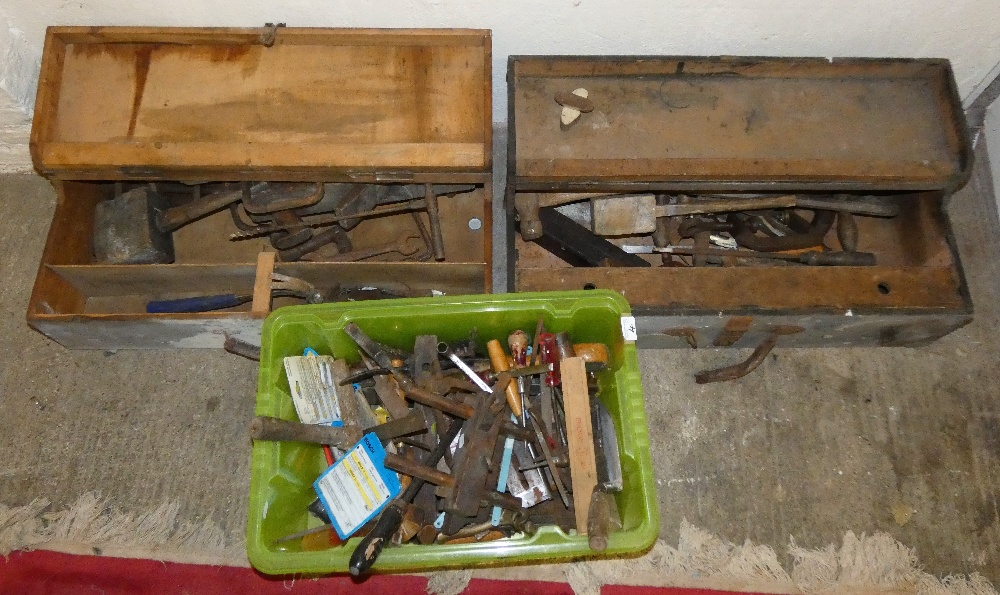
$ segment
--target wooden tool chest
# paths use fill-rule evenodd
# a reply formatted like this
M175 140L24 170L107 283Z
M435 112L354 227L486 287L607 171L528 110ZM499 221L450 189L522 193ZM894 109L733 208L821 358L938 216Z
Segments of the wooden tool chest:
M54 183L58 202L27 313L29 325L70 348L220 347L228 334L257 343L261 321L274 306L302 303L301 295L270 291L271 272L308 283L328 301L379 297L482 293L491 291L491 42L488 30L386 30L289 28L235 29L56 27L47 31L31 140L32 155L36 169ZM222 310L184 313L147 313L152 301L213 295L253 296L253 301ZM288 247L303 237L315 238L331 227L304 223L337 217L335 240L303 255ZM180 227L163 226L166 211L184 218L207 199L215 209ZM379 255L377 248L405 240L408 247ZM376 216L346 220L346 214L379 212ZM230 238L245 228L252 237L237 242ZM265 253L278 251L273 270ZM122 257L120 241L134 249Z
M509 225L509 283L515 292L609 287L625 295L637 317L638 344L643 347L752 346L779 338L787 346L914 345L933 340L971 321L972 308L946 211L947 198L965 183L971 171L971 149L950 65L943 60L621 57L511 57L508 70L509 132L506 203Z

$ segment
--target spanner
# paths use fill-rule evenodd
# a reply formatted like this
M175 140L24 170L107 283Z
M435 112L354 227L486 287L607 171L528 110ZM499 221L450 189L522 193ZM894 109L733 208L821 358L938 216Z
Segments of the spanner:
M327 262L349 262L360 261L384 254L397 252L404 256L408 256L417 253L423 246L423 239L419 236L408 236L382 246L366 250L359 250L335 255L324 260Z

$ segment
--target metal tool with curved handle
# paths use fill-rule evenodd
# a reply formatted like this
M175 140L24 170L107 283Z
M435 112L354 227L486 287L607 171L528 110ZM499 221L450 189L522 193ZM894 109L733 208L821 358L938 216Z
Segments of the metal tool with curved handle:
M696 383L701 384L733 380L746 376L760 365L775 346L781 336L795 334L803 331L802 327L790 325L771 326L768 335L746 360L738 364L715 369L698 372L695 376Z

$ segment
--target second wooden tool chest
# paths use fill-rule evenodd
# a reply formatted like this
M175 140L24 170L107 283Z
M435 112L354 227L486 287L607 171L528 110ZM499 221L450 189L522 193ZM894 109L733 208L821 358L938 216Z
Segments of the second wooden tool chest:
M69 348L221 347L227 334L256 342L262 321L273 306L307 302L490 292L491 271L491 48L488 30L395 30L263 28L221 29L58 27L48 29L30 144L35 167L54 184L59 200L28 309L28 324Z
M753 346L768 342L791 346L914 345L933 340L971 321L972 308L945 208L949 196L966 182L971 169L971 149L950 65L944 60L907 60L662 57L580 57L511 57L509 64L509 145L506 198L509 223L509 277L512 291L536 291L600 287L622 292L636 313L640 347Z

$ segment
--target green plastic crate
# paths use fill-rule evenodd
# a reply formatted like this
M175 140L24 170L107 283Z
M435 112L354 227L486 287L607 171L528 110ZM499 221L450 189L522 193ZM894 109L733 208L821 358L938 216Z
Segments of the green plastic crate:
M283 368L283 357L301 354L306 347L353 362L359 361L357 345L342 331L352 321L373 338L388 345L409 350L418 334L434 334L446 342L464 339L476 328L481 346L494 337L505 344L508 333L519 328L532 333L541 315L549 332L568 331L574 342L603 342L610 347L610 367L599 375L601 398L616 421L625 488L616 496L624 528L612 534L602 557L642 552L650 547L658 535L659 517L635 343L623 340L620 317L629 315L629 306L621 295L609 291L593 290L351 302L281 308L270 315L263 327L256 414L297 420ZM311 484L327 466L320 447L299 443L257 442L253 445L247 543L249 560L256 569L269 574L347 572L349 559L359 538L353 538L344 546L316 552L301 551L298 541L275 545L276 538L321 524L307 513L306 506L316 497ZM553 562L592 556L586 538L551 526L542 528L533 536L475 544L427 545L410 544L385 549L372 570L385 572L418 571L456 567L491 566L530 562Z

